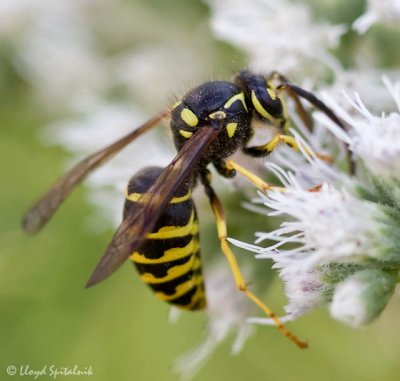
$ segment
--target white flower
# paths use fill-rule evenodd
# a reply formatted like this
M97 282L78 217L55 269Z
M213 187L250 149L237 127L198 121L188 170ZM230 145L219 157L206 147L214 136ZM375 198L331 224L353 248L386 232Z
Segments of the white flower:
M98 95L103 92L108 83L108 75L94 41L87 18L89 11L87 7L92 0L80 0L73 2L66 0L53 1L47 0L36 2L16 0L14 7L0 7L0 22L3 17L11 25L3 33L8 34L15 50L15 54L12 60L21 75L32 84L43 98L48 106L72 107L81 100L90 95Z
M353 116L329 97L324 94L324 100L348 125L348 130L344 131L335 125L324 115L316 118L342 141L348 144L357 160L357 176L353 177L323 163L313 152L313 148L294 132L304 159L299 161L298 154L281 153L277 161L289 168L290 173L272 163L267 164L284 187L284 191L272 191L261 195L258 201L268 208L268 216L285 216L285 221L276 229L268 233L257 233L256 245L250 245L234 240L229 240L241 247L257 253L256 258L272 259L284 282L288 303L284 320L291 320L319 306L329 305L333 317L354 326L358 326L369 323L381 313L388 302L399 279L400 267L400 231L398 222L400 218L400 143L400 114L396 112L378 117L371 114L358 97L351 102L359 116ZM385 83L398 108L400 104L400 84L393 85L385 78ZM254 323L271 324L270 319L251 319ZM268 242L266 247L260 247L260 242Z
M328 24L316 23L312 18L310 10L306 4L284 0L277 1L271 0L252 0L248 1L234 0L208 0L213 13L211 23L214 32L217 38L224 40L238 47L248 54L251 69L267 73L278 69L283 73L291 76L295 73L300 73L314 77L318 69L317 62L335 69L341 65L328 53L328 49L338 45L340 36L344 31L344 27L340 25L333 26Z
M398 177L400 172L400 146L398 142L400 141L400 83L393 84L386 78L383 79L397 107L398 111L387 114L383 113L379 116L373 115L367 108L361 100L358 94L355 94L355 100L350 102L358 113L355 117L349 113L332 98L323 93L323 100L342 118L349 124L350 130L346 133L329 120L324 115L317 118L338 137L350 146L351 151L362 159L364 164L371 172L374 175L387 180L394 177Z
M12 1L4 1L0 2L0 34L6 35L14 33L16 29L19 29L25 20L27 15L34 5L35 0L16 0Z
M316 264L324 264L332 262L360 261L368 257L373 257L379 255L379 240L375 236L377 226L375 221L381 217L379 209L376 205L367 202L350 195L344 190L338 190L324 183L319 191L313 192L300 189L292 189L284 193L272 192L267 196L262 196L265 205L272 210L268 215L277 215L284 214L292 216L295 220L282 223L281 228L276 230L272 233L258 234L258 242L267 239L274 239L282 244L288 242L296 242L302 246L292 249L296 253L309 253L309 257L301 259L303 268L311 268ZM287 255L292 255L292 250L287 250ZM334 226L331 221L335 221Z
M400 21L400 0L368 0L367 11L361 16L355 20L352 26L354 30L361 34L365 33L373 24L377 22L390 23L395 23Z
M395 68L391 71L381 69L368 66L364 67L353 68L349 68L336 73L335 80L328 89L326 89L331 97L338 101L338 103L348 111L353 109L352 105L348 101L343 95L344 92L350 94L355 91L360 94L364 102L368 107L371 113L378 113L391 107L393 99L386 87L382 86L382 78L385 73L394 78L399 77L400 72ZM369 61L364 58L363 61Z
M140 103L160 108L165 107L167 102L174 103L176 99L172 99L177 95L180 96L188 90L188 87L204 78L204 73L209 73L212 68L212 62L199 58L193 59L198 53L198 45L195 43L187 43L185 49L180 49L173 46L164 44L153 44L136 49L117 56L114 60L114 70L117 84L126 88L133 96L140 92ZM206 55L209 48L205 46L204 53Z
M375 233L380 229L376 220L383 217L377 206L352 196L345 191L341 191L324 184L318 192L311 192L293 186L285 193L271 192L266 196L261 194L262 202L272 211L267 215L274 216L283 214L291 216L294 221L283 222L279 228L269 233L257 233L256 245L249 245L233 239L229 241L239 246L257 253L256 258L272 259L275 263L273 267L279 269L280 275L285 284L285 292L288 298L289 302L285 309L287 315L284 319L292 319L308 312L312 309L328 303L332 285L326 280L327 276L337 279L337 269L326 266L332 263L342 263L345 269L350 264L362 264L370 258L380 257L382 250L382 238ZM267 240L278 242L265 248L259 247L260 243ZM283 250L282 246L289 243L294 244L295 248ZM269 323L269 319L257 319L257 322Z
M281 262L277 260L274 268L280 269L280 276L285 284L285 292L289 301L285 308L285 312L290 319L293 319L304 314L317 307L324 305L327 301L324 292L326 287L322 278L322 273L317 270L303 270L298 264L296 260L292 262L288 261L288 265L285 265L285 260L283 257Z

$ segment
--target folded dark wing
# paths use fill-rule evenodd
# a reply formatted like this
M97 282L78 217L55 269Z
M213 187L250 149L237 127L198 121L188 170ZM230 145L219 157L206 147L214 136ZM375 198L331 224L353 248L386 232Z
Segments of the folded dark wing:
M143 206L133 214L124 219L114 235L106 251L89 280L86 286L90 287L102 281L120 267L123 262L128 259L131 254L139 248L146 236L146 234L152 230L171 199L182 184L186 180L192 175L194 169L199 161L206 153L210 145L218 135L221 130L206 126L200 128L187 142L178 153L171 163L165 168L153 186L149 189L146 202L140 204Z
M67 198L74 188L80 183L94 170L106 162L110 159L123 148L135 139L159 123L161 119L169 114L169 110L164 110L133 131L112 144L98 151L84 159L77 164L66 174L57 181L53 186L23 217L22 222L23 229L29 233L35 233L41 229L54 214L63 201Z

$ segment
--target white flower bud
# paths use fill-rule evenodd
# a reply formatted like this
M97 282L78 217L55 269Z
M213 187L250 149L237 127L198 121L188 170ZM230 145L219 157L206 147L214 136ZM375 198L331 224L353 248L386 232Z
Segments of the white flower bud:
M337 285L330 308L332 317L353 327L359 327L369 323L379 316L388 302L393 292L396 282L396 278L392 275L384 271L377 269L367 269L358 272Z

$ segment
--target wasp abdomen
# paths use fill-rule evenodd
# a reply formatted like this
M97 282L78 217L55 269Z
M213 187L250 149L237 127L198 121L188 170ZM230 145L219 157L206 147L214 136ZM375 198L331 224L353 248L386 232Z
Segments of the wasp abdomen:
M140 275L141 280L149 285L157 298L188 310L195 310L204 308L206 303L203 282L199 244L198 221L195 206L191 197L191 185L188 181L182 185L171 200L152 231L146 235L146 239L137 251L133 253L130 258L135 265ZM146 192L156 180L162 171L161 167L149 167L140 171L130 180L127 191L124 212L124 218L130 213L134 213L139 203L146 202Z

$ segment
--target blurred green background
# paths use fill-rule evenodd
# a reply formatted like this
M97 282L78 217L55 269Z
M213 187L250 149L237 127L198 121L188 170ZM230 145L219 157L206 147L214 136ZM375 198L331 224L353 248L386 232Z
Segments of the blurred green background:
M94 373L91 380L175 380L178 376L171 370L174 359L202 342L205 319L201 313L184 313L179 322L173 325L168 322L168 306L156 300L138 279L131 265L126 265L106 282L89 290L82 288L113 233L112 227L101 234L89 233L83 221L94 211L84 201L85 187L80 187L52 221L38 236L28 237L20 231L20 218L31 204L62 171L67 155L61 148L43 146L38 139L42 127L60 117L62 113L47 108L38 100L32 87L18 73L12 63L10 45L4 42L1 46L0 131L1 200L0 205L0 380L20 378L7 375L6 368L11 365L29 365L31 369L41 370L44 365L71 368L76 364L81 369L91 366ZM268 379L283 380L399 380L400 331L396 327L399 322L400 301L397 294L380 319L368 327L357 331L332 320L325 310L314 312L289 325L299 337L310 340L310 350L300 351L271 327L259 327L238 356L230 356L230 339L220 346L194 379L199 380L244 380ZM141 17L133 20L143 31L139 39L151 39L166 33L162 28L176 24L189 35L195 26L207 30L208 9L199 1L132 1ZM244 64L244 58L231 48L213 40L210 32L203 35L214 51L214 73L228 73ZM280 282L276 279L264 297L272 306L282 306L285 302ZM252 242L254 228L241 229L236 218L230 221L233 235ZM218 251L213 226L207 226L202 241L207 243L206 253ZM147 33L145 24L158 25L162 30ZM245 214L241 221L250 221L250 215ZM206 80L212 73L200 73ZM231 203L240 201L230 196Z

